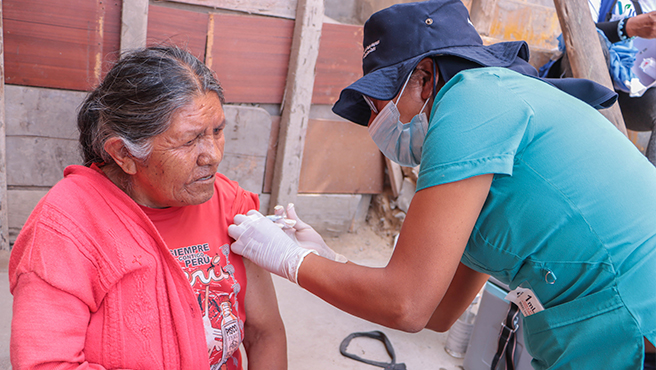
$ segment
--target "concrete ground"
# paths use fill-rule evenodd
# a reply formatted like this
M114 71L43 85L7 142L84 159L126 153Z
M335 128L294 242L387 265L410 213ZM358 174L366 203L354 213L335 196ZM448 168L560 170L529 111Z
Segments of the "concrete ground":
M447 334L426 330L413 334L391 329L371 323L334 308L315 296L286 280L275 276L274 282L279 299L280 311L286 326L288 342L289 370L324 370L332 369L355 370L372 370L380 368L353 360L340 354L339 347L343 339L353 332L364 332L379 330L386 334L393 346L397 363L405 363L408 370L455 370L462 369L462 360L453 358L444 351ZM380 362L391 362L382 343L369 338L356 338L351 341L347 351L360 357Z
M414 335L390 329L368 322L336 309L308 292L284 279L274 276L274 282L279 300L280 311L286 326L288 341L289 370L326 370L330 369L357 370L372 370L380 368L362 363L342 356L338 349L343 339L351 333L378 330L386 333L394 348L398 363L405 363L409 370L462 370L462 360L453 358L444 351L447 334L425 330ZM380 266L385 265L391 252L391 247L383 245L369 234L363 232L359 235L348 235L348 240L341 238L332 238L326 242L337 251L343 254L356 263L372 266ZM9 358L9 346L12 297L9 291L6 259L0 257L0 370L11 369ZM368 359L381 362L390 362L382 343L368 338L355 338L348 348L349 352Z
M274 283L278 297L280 311L286 327L288 347L289 370L324 370L332 369L355 370L373 370L382 368L359 362L341 355L339 348L343 339L353 332L364 332L379 330L386 334L393 346L397 363L405 363L408 370L462 370L463 360L452 357L444 350L447 334L425 330L413 334L387 328L361 319L339 310L303 289L285 279L274 276ZM393 235L367 225L363 225L354 233L348 233L332 238L328 237L324 240L333 250L344 255L352 262L371 267L381 267L387 264L393 250ZM348 348L348 352L364 358L380 362L390 362L382 342L367 338L357 338L352 340Z

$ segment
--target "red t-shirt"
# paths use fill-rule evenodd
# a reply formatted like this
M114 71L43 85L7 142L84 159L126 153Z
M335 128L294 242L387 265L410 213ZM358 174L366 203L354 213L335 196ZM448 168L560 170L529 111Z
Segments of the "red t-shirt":
M208 201L200 205L159 209L141 207L154 224L188 278L202 310L211 369L241 369L241 356L238 350L244 336L244 323L246 319L244 309L244 299L247 282L242 258L230 251L231 239L228 234L228 226L233 223L234 214L243 214L252 209L259 209L259 201L257 195L241 189L237 183L217 173L213 197Z

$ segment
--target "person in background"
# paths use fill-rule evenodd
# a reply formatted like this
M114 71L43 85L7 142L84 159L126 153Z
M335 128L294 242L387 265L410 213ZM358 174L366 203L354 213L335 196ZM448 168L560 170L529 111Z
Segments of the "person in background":
M650 88L645 89L633 71L638 50L633 44L636 37L644 39L656 39L656 0L588 0L591 14L598 30L601 45L615 89L618 94L618 101L626 127L631 130L641 132L648 131L652 133L645 150L645 154L652 164L656 165L656 137L654 133L656 122L656 89ZM543 77L555 78L562 77L573 77L568 57L561 42L562 55L543 66L540 73Z
M484 46L460 0L432 0L391 6L372 15L364 26L363 77L344 89L332 110L340 116L366 127L380 150L390 159L404 166L420 165L417 187L392 255L386 267L376 268L338 262L325 251L319 234L302 224L293 238L256 210L236 217L228 232L236 239L230 248L261 266L296 283L331 304L354 315L393 328L413 332L427 328L445 332L467 308L490 275L512 288L512 296L531 296L530 305L521 305L525 344L535 369L640 369L647 364L645 353L656 340L656 228L652 225L656 210L656 170L631 142L593 107L602 101L614 102L615 93L588 81L563 79L562 90L536 77L536 69L527 67L526 43L514 42ZM289 219L299 219L293 207L287 209ZM566 92L584 92L578 98Z
M132 51L122 56L97 88L90 93L80 108L77 121L85 166L67 166L63 178L39 202L20 233L11 254L9 266L10 289L14 296L10 356L14 370L40 367L111 369L242 369L240 345L244 343L249 369L287 369L286 337L269 273L229 250L231 240L226 231L234 215L259 208L258 198L216 171L223 157L225 120L223 90L212 71L190 53L174 46L159 46Z

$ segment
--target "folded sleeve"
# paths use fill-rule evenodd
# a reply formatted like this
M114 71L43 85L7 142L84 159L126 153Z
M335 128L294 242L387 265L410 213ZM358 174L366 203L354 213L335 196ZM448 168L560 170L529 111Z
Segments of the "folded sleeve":
M615 43L621 41L617 28L619 23L619 19L618 21L606 22L600 22L596 24L597 28L602 31L611 43Z
M14 369L52 368L65 369L105 369L101 365L86 362L83 350L85 344L86 332L90 317L89 307L78 298L49 284L34 273L24 273L19 276L13 289L14 296L10 346L12 365Z

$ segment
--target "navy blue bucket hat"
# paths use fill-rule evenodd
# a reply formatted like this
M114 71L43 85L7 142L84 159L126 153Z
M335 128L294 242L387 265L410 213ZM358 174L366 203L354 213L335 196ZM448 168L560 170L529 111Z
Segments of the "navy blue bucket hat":
M363 68L364 76L343 90L333 108L335 113L358 124L367 125L370 115L369 107L363 99L362 94L381 100L389 100L398 94L406 78L425 57L439 55L451 55L464 58L484 66L507 67L519 56L528 59L528 45L524 42L507 42L484 46L482 40L471 22L466 8L460 0L431 0L422 2L397 4L373 14L364 25L363 56Z
M470 20L468 11L460 0L429 0L427 1L394 5L373 14L364 25L363 54L363 77L344 89L332 109L337 115L361 125L368 125L371 112L362 94L379 100L389 100L397 95L408 76L416 67L421 60L427 57L437 57L437 64L441 67L447 67L446 59L441 66L439 56L457 56L455 65L451 57L450 69L457 72L459 68L484 67L508 67L521 73L538 78L537 70L528 63L529 55L528 45L523 41L507 42L485 45ZM575 79L541 79L599 109L609 107L616 100L617 94L606 88L589 80ZM462 58L462 63L457 62L458 58Z

